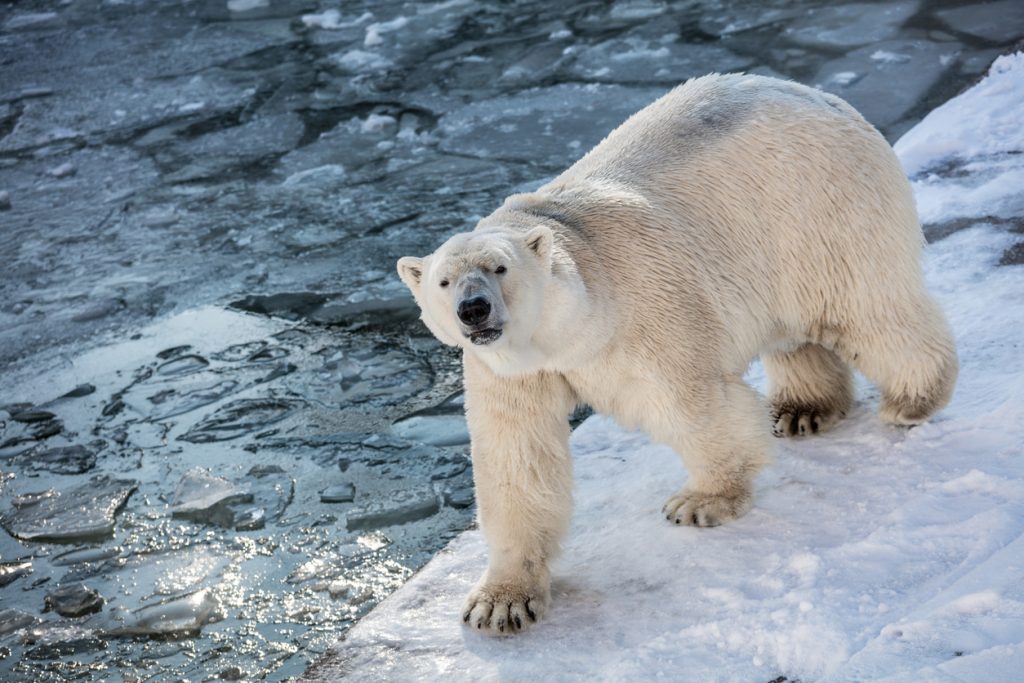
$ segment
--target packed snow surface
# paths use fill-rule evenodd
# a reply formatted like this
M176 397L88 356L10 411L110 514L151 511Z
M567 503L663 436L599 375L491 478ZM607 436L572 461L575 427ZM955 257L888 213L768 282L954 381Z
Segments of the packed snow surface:
M370 680L740 680L1005 681L1018 680L1024 661L1024 355L1020 352L1024 323L1024 268L996 266L1003 251L1020 239L987 222L989 197L971 205L968 191L960 209L979 219L925 249L926 278L955 327L962 367L954 401L929 423L907 431L882 424L876 415L878 392L862 381L853 413L833 431L810 439L779 441L776 461L759 478L754 509L738 521L712 530L672 526L658 513L662 503L686 478L678 457L670 449L595 415L572 434L577 512L562 555L554 567L554 606L546 621L516 637L489 639L463 627L459 615L464 597L485 567L486 549L479 530L466 532L357 626L311 676L329 678L344 674ZM898 145L910 169L928 168L953 157L966 165L949 183L971 184L973 174L1021 172L1020 138L1024 107L1003 108L1024 90L1024 55L999 59L986 80L929 116ZM914 180L923 214L931 211L933 176ZM755 364L749 379L763 390L764 372ZM1000 192L1020 194L1020 188L1003 182Z

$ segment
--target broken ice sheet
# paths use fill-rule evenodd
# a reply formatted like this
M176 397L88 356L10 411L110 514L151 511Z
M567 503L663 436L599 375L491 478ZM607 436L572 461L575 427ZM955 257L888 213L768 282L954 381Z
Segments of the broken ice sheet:
M421 414L411 416L396 422L392 427L392 431L406 441L443 447L467 444L470 440L468 430L464 416L460 414L452 415L437 415Z
M6 586L22 576L26 576L32 573L33 569L31 560L19 560L8 562L0 562L0 587Z
M0 637L34 624L41 620L31 614L12 608L8 608L0 610Z
M105 601L99 592L80 583L75 583L58 587L46 594L44 598L45 611L52 610L64 617L76 617L100 611Z
M79 486L61 491L51 490L34 494L25 494L12 500L13 508L0 517L0 524L12 535L23 540L65 542L113 534L116 515L139 484L136 480L115 479L107 476L98 476Z
M277 422L291 415L300 404L294 400L266 398L264 399L242 399L225 405L196 425L178 439L195 443L206 443L234 439L249 433L264 429L267 425Z
M65 446L39 450L24 454L18 458L31 470L42 470L57 474L82 474L94 468L96 464L96 451L104 445L101 441L94 445L98 448L79 445Z
M374 529L387 526L403 524L427 518L438 512L439 508L438 496L430 489L426 489L401 491L391 495L389 500L375 501L349 511L346 521L348 530Z
M171 511L173 517L226 527L233 527L235 512L228 506L238 503L250 503L254 500L252 494L240 488L223 478L213 475L205 468L194 468L184 475L176 488L172 501Z
M104 649L107 645L94 631L75 625L70 625L61 623L45 622L28 629L24 637L25 642L35 646L25 653L25 658L38 660L55 659L74 654Z
M105 631L105 635L116 636L151 635L160 636L197 634L205 625L222 620L224 616L220 602L213 590L204 589L189 595L142 607L125 614L121 610L118 616L123 618L123 624Z
M252 530L262 528L268 520L272 521L280 518L294 497L294 480L279 467L272 465L257 465L250 469L243 479L234 483L213 474L203 468L193 468L183 476L176 489L172 503L172 516L193 521L241 530Z

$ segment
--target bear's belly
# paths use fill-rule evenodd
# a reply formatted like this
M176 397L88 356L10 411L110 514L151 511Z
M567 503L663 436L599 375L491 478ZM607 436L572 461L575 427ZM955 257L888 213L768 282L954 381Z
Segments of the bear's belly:
M587 404L598 413L612 417L625 429L640 429L651 431L657 421L655 416L662 412L661 407L664 403L664 386L653 378L630 373L611 372L608 365L602 365L568 373L564 376L582 403Z

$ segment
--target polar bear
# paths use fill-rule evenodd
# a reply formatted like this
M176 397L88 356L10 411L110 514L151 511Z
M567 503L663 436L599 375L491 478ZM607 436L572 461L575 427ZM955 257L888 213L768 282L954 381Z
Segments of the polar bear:
M691 79L628 119L568 170L534 192L514 195L469 233L455 235L428 257L399 259L398 271L420 307L423 321L440 341L463 349L465 396L480 524L489 548L488 568L461 613L466 624L492 634L516 633L542 617L551 604L549 565L570 520L572 479L567 415L581 402L676 449L689 473L688 480L662 510L672 523L709 527L728 522L750 508L754 476L769 459L773 435L803 436L830 428L852 406L851 367L881 387L881 419L895 425L918 425L949 401L959 367L949 326L923 284L920 257L923 240L908 182L892 150L879 133L842 99L795 83L737 73ZM742 378L751 360L760 355L770 380L767 408Z

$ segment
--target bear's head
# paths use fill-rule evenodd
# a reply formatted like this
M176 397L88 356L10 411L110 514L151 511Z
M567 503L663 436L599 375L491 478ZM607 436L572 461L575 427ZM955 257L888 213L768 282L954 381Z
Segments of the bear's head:
M515 353L516 349L527 349L543 312L546 286L551 274L553 233L546 225L537 225L524 232L511 229L494 228L454 235L433 253L423 258L402 257L397 264L400 277L412 292L422 312L421 318L434 335L443 343L479 353Z

